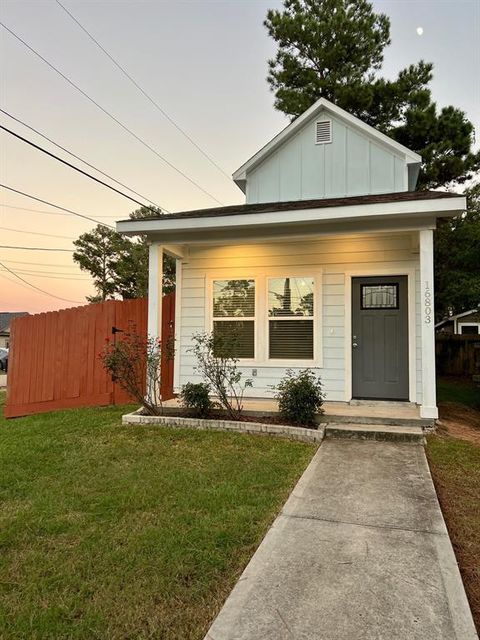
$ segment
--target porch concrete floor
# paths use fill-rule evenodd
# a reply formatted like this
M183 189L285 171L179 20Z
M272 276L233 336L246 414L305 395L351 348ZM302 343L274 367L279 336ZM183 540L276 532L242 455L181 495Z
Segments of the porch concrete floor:
M391 420L399 419L404 420L420 420L420 407L414 404L405 402L352 401L352 403L340 402L325 402L323 406L325 414L325 421L328 422L328 418L373 418ZM245 412L266 413L273 413L278 411L278 403L273 399L260 399L246 398L243 403ZM175 408L179 407L180 403L178 398L174 398L163 403L164 407Z
M444 640L476 640L477 637L449 538L438 503L422 445L331 440L324 441L230 595L205 638L209 640Z

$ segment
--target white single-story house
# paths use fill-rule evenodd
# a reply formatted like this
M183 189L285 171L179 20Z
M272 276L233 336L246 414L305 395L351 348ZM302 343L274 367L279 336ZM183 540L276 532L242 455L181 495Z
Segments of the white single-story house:
M449 317L437 323L435 327L438 332L443 333L465 335L473 335L480 336L480 309L472 309Z
M356 399L405 401L419 405L421 418L437 418L435 379L433 264L433 234L438 218L459 215L466 207L465 197L438 191L414 191L422 157L326 100L321 98L233 173L233 180L246 195L246 204L160 215L149 219L118 221L116 230L127 235L146 234L150 242L149 291L149 333L161 335L162 256L165 251L177 259L176 311L175 392L189 381L199 381L191 348L193 334L212 330L226 336L233 334L242 370L254 381L248 397L268 399L287 369L315 368L322 377L327 401L348 402Z

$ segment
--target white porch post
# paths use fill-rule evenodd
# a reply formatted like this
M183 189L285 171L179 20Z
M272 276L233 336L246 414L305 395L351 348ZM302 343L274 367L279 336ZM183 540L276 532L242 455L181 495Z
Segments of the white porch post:
M149 266L148 289L148 335L154 338L161 338L162 324L162 304L163 282L163 246L157 242L152 242L149 247ZM150 389L151 382L147 377L147 389ZM156 389L158 398L161 390Z
M433 245L433 229L419 231L420 245L420 272L421 320L421 345L422 367L422 403L420 413L422 418L439 418L436 402L435 342L434 323L434 268Z

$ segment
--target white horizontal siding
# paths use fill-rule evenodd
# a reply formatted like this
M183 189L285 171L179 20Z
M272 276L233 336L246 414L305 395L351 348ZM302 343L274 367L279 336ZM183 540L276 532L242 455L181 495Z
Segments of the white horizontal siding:
M381 235L320 239L316 241L246 245L236 246L190 247L188 259L183 261L182 274L181 317L177 356L179 360L180 386L189 381L201 381L195 368L196 362L191 351L193 334L207 330L205 299L208 281L214 277L248 277L265 278L269 275L296 275L296 269L306 276L310 267L313 274L322 269L322 292L320 326L323 356L322 366L319 370L328 400L345 401L345 275L346 271L374 268L377 262L383 265L398 265L399 269L418 266L418 254L412 253L411 234ZM245 377L252 378L254 387L247 391L249 397L272 397L273 390L285 373L286 367L268 366L260 363L242 367ZM421 394L421 385L419 275L417 269L417 388ZM252 375L252 369L256 369L257 376ZM382 275L380 267L378 275Z

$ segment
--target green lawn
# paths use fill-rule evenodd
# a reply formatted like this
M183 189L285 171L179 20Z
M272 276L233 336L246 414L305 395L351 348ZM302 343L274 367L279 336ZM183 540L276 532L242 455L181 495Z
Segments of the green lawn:
M469 381L445 378L438 381L437 388L441 418L446 417L456 424L456 432L462 439L454 438L448 431L440 430L438 435L430 436L427 443L427 454L433 478L456 555L477 627L480 632L480 528L480 447L475 436L480 424L480 397L480 389ZM460 429L463 423L466 429Z
M477 627L480 632L480 464L480 447L472 443L447 437L432 436L428 438L427 453L434 481L452 542L462 574L463 579Z
M453 378L441 378L437 380L437 399L439 403L448 402L452 402L464 405L476 409L480 409L480 387L469 380Z
M121 426L120 417L125 408L71 410L7 421L0 417L0 639L36 639L201 639L233 584L315 451L314 446L274 439L234 434L178 430L147 426Z

